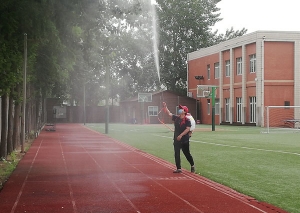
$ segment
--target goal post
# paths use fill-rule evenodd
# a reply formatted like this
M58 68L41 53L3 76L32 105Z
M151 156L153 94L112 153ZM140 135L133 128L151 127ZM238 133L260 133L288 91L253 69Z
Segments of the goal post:
M265 127L263 132L267 133L276 132L300 132L300 106L267 106L265 107L264 116L264 127Z

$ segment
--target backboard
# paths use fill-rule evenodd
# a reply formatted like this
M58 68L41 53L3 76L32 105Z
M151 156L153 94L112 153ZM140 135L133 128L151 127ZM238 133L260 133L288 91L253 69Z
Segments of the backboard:
M138 93L138 102L152 102L152 93Z
M55 118L64 118L68 117L66 115L66 107L64 106L53 106L53 113Z
M200 98L198 97L202 98L201 97L207 98L211 97L212 93L212 90L217 88L217 86L213 85L197 85L197 97ZM216 89L215 91L215 97L216 95Z

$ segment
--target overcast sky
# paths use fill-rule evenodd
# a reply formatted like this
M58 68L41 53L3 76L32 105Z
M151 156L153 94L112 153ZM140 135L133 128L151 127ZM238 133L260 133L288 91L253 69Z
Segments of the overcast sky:
M233 27L235 31L244 28L248 29L247 33L255 32L259 30L294 31L300 31L300 0L220 0L222 1L216 5L220 8L221 17L223 20L217 23L213 29L213 30L218 29L220 33L225 33L226 29Z

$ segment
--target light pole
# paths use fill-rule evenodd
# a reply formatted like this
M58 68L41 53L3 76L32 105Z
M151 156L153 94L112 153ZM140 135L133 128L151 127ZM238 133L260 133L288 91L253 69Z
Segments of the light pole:
M26 75L27 69L27 35L28 34L24 33L24 65L23 82L23 102L22 111L22 115L21 130L22 128L21 135L22 135L21 142L21 153L24 153L25 134L25 123L26 105L26 83L27 73Z
M83 109L84 107L83 111L84 121L84 126L86 123L86 84L90 82L91 81L85 81L83 87L84 92L83 97ZM94 68L89 71L90 72L91 72L96 68Z
M86 122L86 99L85 94L86 94L85 90L85 86L87 82L85 82L83 86L84 90L83 98L84 100L83 99L84 105L84 110L83 114L84 118L84 126Z
M212 88L212 92L211 97L212 95L211 99L212 97L212 131L215 131L215 93L216 87L212 87L211 90Z
M110 74L109 69L107 63L106 64L106 77L105 75L106 81L106 115L105 130L105 134L108 134L109 116L109 102L108 104L109 98L109 78L110 80L109 76Z
M198 114L198 110L195 111L197 111L196 120L200 120L201 122L201 109L202 111L201 102L201 97L199 100L199 116ZM204 80L204 77L200 75L196 76L194 76L197 81L198 79L198 85L200 85L200 80Z

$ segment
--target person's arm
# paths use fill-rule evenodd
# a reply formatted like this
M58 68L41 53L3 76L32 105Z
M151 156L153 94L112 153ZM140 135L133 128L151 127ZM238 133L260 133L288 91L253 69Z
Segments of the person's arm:
M173 114L171 113L167 107L166 103L164 102L163 101L163 105L165 109L165 111L171 118Z
M190 132L190 127L186 127L186 128L179 136L178 134L177 140L180 141L182 137Z

